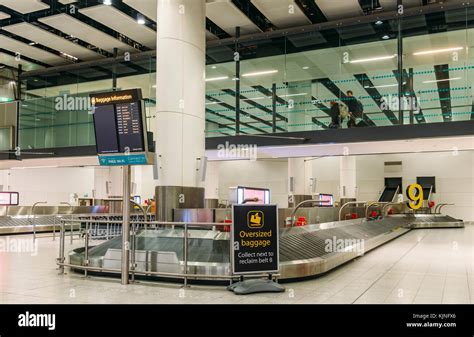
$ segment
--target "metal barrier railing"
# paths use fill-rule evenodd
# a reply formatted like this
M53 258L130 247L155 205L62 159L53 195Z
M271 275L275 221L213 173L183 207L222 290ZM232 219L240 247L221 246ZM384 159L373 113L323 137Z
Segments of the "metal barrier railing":
M434 214L441 214L441 209L446 206L452 206L456 204L453 203L443 203L439 204L435 207Z
M370 201L351 201L342 205L339 210L339 217L338 215L339 221L343 220L342 217L342 213L343 209L347 207L349 205L357 205L361 204L364 205L365 208L369 202Z
M231 282L240 276L232 274L233 267L231 257L229 261L229 273L220 275L214 274L204 274L188 273L189 255L189 229L211 229L215 230L216 226L222 226L223 223L176 222L138 221L130 221L131 228L130 243L130 270L129 275L134 281L135 275L152 276L168 278L176 278L183 279L184 286L188 286L188 279L200 279L198 278L229 280ZM183 273L178 273L155 271L140 271L136 270L136 241L138 229L150 230L151 229L162 229L168 227L174 228L179 227L183 227ZM108 273L120 273L124 269L118 269L90 266L89 255L91 235L91 224L107 224L108 220L96 219L63 219L61 222L60 241L59 256L57 260L57 265L59 266L60 274L64 274L65 267L69 267L75 269L84 271L84 275L86 278L89 271ZM81 235L84 240L84 257L82 266L65 262L65 237L67 223L80 223L84 228ZM251 277L268 276L268 274L256 274ZM278 278L280 274L272 274L272 278ZM232 245L229 244L230 253L232 254ZM106 238L112 235L105 235ZM123 221L114 221L120 223Z

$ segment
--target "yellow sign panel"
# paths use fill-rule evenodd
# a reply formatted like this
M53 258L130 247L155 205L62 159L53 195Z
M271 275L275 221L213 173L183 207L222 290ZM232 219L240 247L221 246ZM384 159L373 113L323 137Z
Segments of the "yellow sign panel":
M408 186L407 191L407 196L409 200L408 205L411 209L416 210L422 207L424 198L422 185L417 184L412 184Z
M262 211L249 211L247 215L247 224L249 228L254 229L258 229L263 227L264 225L264 215Z

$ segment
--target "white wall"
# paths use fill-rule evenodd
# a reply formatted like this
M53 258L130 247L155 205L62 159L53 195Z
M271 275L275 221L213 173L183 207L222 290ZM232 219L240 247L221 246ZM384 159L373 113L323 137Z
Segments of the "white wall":
M86 195L91 196L94 185L94 167L85 167L83 168L48 168L8 170L2 170L0 177L0 185L3 185L5 191L14 191L19 192L20 198L20 205L27 206L39 201L47 201L49 205L59 205L60 202L69 202L71 193L76 193L81 197Z
M287 184L288 164L286 159L282 160L260 161L238 160L240 161L223 161L219 163L218 171L219 177L219 196L220 200L228 200L228 188L232 186L242 186L268 188L271 190L271 203L278 204L279 207L287 207L288 203L288 193Z
M377 200L383 189L385 177L402 177L404 189L410 184L415 183L417 176L436 176L436 193L432 199L437 203L455 203L455 205L444 208L443 212L467 221L474 221L474 151L468 152L458 152L456 156L454 152L399 154L364 156L356 156L357 200ZM336 199L340 198L338 190L339 182L339 166L338 157L326 157L313 161L313 175L318 181L318 192L333 193ZM402 167L401 172L388 173L383 171L385 161L402 161Z

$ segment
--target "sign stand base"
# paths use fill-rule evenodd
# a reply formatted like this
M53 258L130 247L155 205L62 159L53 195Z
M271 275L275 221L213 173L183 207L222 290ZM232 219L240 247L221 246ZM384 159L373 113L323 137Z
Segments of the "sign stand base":
M231 285L227 287L227 290L232 291L237 295L241 295L257 293L274 292L284 292L285 288L281 285L271 280L267 279L249 279L247 280L238 282Z

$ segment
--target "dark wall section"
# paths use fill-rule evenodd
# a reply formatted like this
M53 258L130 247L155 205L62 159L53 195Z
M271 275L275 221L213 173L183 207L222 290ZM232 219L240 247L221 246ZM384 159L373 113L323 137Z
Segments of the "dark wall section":
M382 127L368 127L344 129L330 129L326 130L293 132L271 134L259 135L247 135L206 138L206 149L210 150L217 149L218 144L224 144L228 142L232 144L255 144L259 146L276 146L306 144L345 143L375 141L402 140L408 139L425 138L474 135L474 120L469 121L464 121L445 123L435 123L411 125L388 126Z

